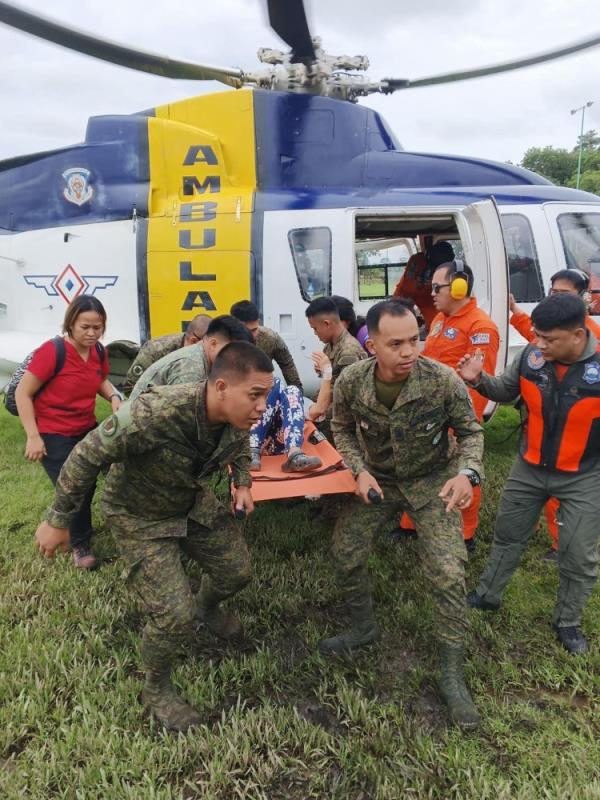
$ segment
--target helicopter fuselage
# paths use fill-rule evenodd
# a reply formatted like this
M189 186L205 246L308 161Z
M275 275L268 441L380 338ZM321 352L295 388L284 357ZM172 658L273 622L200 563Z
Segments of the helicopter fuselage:
M526 310L542 297L551 273L568 265L600 272L595 250L600 250L600 197L559 187L520 167L469 158L405 152L379 114L367 108L325 97L247 89L201 96L130 116L90 118L84 144L0 162L0 367L4 380L38 343L58 333L67 303L83 291L100 297L108 312L107 342L117 373L124 373L119 342L141 343L148 338L178 331L197 313L223 314L239 299L252 298L260 308L265 324L278 330L285 339L309 388L316 384L308 354L321 346L306 323L304 311L311 298L332 292L349 297L362 312L376 299L390 294L409 256L429 241L449 238L475 271L477 300L495 317L504 339L500 369L508 353L507 298L509 287Z

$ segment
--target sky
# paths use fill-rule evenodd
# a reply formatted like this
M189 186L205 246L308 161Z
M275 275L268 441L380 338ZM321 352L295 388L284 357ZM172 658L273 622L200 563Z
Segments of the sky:
M366 54L370 61L369 76L373 79L388 77L415 78L491 64L557 48L600 32L599 0L371 0L305 0L311 32L322 37L324 49L333 54ZM383 114L406 150L465 155L518 163L530 146L575 147L582 116L569 111L591 100L595 104L586 110L585 129L600 129L600 46L582 54L516 72L461 83L398 92L389 96L373 95L360 101ZM77 143L84 139L87 118L104 114L126 114L190 96L223 89L222 84L171 80L134 72L80 55L0 25L1 85L0 159ZM255 53L259 47L284 48L280 40L268 27L264 0L171 1L163 4L139 0L22 0L23 7L51 16L58 21L121 43L180 59L221 66L236 66L249 71L259 68Z

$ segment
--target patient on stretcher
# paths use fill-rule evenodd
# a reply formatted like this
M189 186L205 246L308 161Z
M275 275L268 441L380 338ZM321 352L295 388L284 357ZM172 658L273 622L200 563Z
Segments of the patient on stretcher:
M319 468L323 463L318 456L311 456L303 453L304 429L304 405L302 391L296 386L283 386L278 378L274 378L273 386L267 398L267 407L260 421L250 430L251 464L250 471L259 471L261 467L261 455L272 455L287 454L287 459L280 465L283 472L308 472Z

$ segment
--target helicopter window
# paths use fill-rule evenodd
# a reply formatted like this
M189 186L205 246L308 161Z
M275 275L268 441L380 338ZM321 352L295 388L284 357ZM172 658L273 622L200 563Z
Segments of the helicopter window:
M302 296L305 301L309 302L317 297L331 295L332 238L330 229L325 227L296 229L289 231L288 237L298 281Z
M590 286L592 300L589 311L593 314L600 314L600 213L581 212L583 213L571 213L559 215L557 220L565 255L567 268L579 269L591 275Z
M517 302L536 302L545 297L538 256L529 220L523 214L502 214L501 219L503 236L508 257L510 290Z
M359 300L376 300L388 297L393 291L404 271L407 262L415 247L409 240L403 239L402 241L376 242L371 243L366 242L360 243L356 253L358 276L358 294Z

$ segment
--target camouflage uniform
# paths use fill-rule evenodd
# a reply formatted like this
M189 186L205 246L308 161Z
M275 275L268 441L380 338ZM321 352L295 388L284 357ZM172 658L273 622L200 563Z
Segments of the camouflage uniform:
M240 527L206 484L207 477L227 464L232 466L235 486L251 486L248 433L228 426L211 426L206 418L205 403L206 381L198 384L155 388L146 392L134 403L126 403L76 446L63 468L56 487L56 495L45 519L55 527L68 527L84 495L102 468L112 465L106 479L102 506L126 566L126 577L148 617L142 636L142 659L148 672L167 669L183 646L191 640L197 605L181 562L182 553L200 562L205 573L202 586L203 602L213 606L244 587L251 578L250 557Z
M131 401L135 399L142 393L152 386L162 386L189 383L195 383L207 379L210 371L210 365L206 356L202 342L180 348L164 356L150 366L138 380L130 396Z
M276 362L280 368L287 385L297 386L302 392L303 390L297 369L292 356L282 337L276 332L269 328L260 326L255 344L272 360Z
M331 386L333 391L336 381L344 368L368 357L367 355L355 337L353 337L345 328L342 333L335 343L329 343L325 345L323 349L330 361L332 366L332 379Z
M332 368L331 390L334 391L335 384L341 373L346 367L367 358L367 354L355 338L345 328L338 339L335 343L329 343L324 346L323 350L331 362ZM332 410L331 405L325 413L325 419L318 423L319 430L332 442L331 426ZM335 504L335 501L329 501Z
M464 468L474 469L482 476L483 432L475 417L466 387L461 379L447 367L424 357L419 357L390 412L377 400L374 379L376 360L372 359L348 367L339 378L334 393L332 428L336 447L355 476L365 469L378 481L385 495L382 504L365 504L357 498L350 499L336 524L333 537L332 554L336 575L350 608L370 593L367 563L374 535L388 524L392 528L401 511L408 511L415 522L419 535L418 543L425 573L432 586L437 610L437 628L440 641L453 645L461 645L467 626L464 571L467 558L462 533L461 517L457 511L447 514L438 494L444 483ZM457 445L448 435L449 426L453 429Z
M167 354L182 347L184 342L184 334L178 334L168 335L148 340L141 346L135 359L132 363L127 373L125 380L124 388L127 393L131 391L139 378L152 364Z

